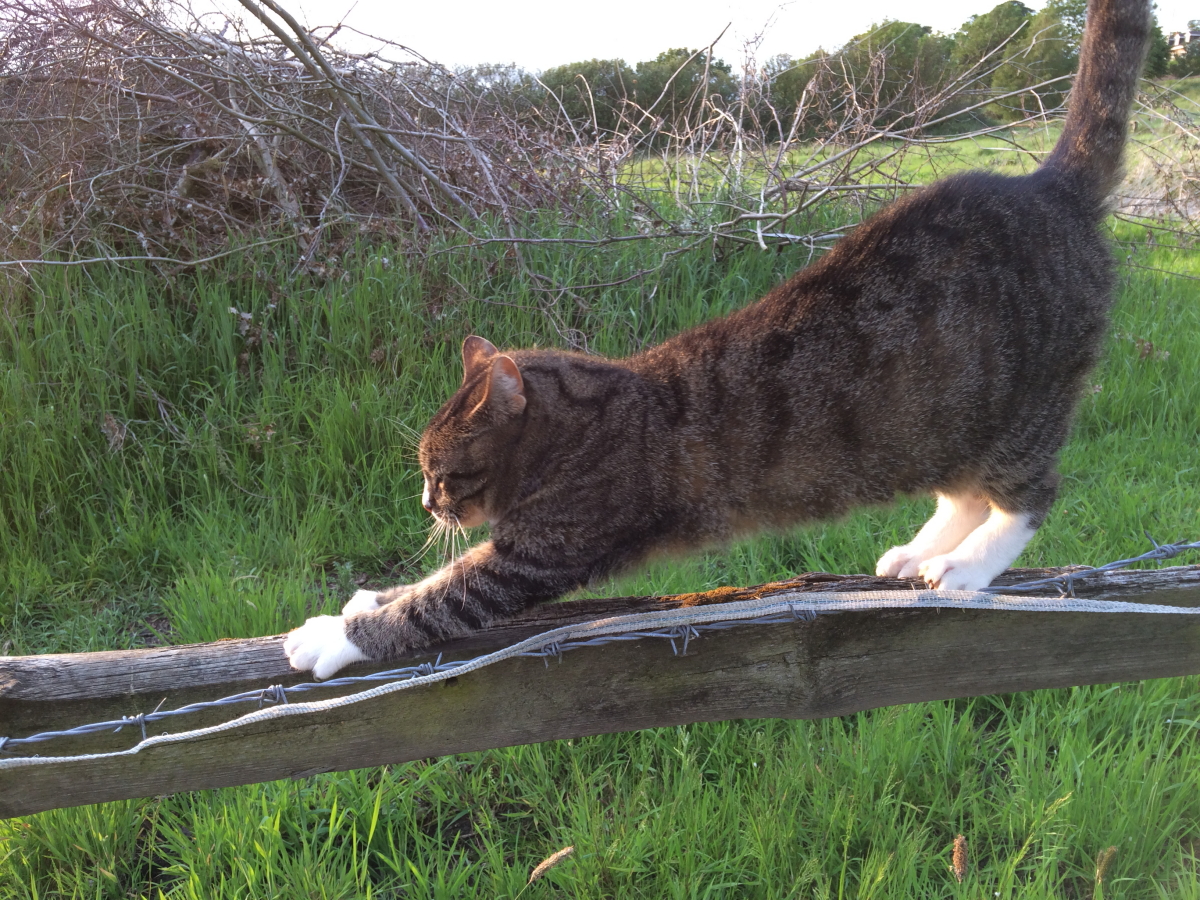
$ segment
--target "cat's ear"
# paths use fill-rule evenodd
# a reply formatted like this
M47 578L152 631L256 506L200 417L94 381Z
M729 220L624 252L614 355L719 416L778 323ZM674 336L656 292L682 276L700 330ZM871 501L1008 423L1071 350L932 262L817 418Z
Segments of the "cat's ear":
M462 351L464 370L464 383L469 379L498 354L497 348L486 339L473 335L466 338L462 347Z
M485 396L479 407L487 406L494 411L514 415L521 413L526 405L526 400L523 379L516 365L510 357L503 355L496 355L491 360L491 367L487 377Z

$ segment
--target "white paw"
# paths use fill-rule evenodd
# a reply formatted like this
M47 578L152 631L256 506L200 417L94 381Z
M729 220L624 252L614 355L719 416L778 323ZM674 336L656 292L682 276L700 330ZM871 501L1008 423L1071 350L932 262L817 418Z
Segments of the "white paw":
M877 564L876 573L877 577L913 577L918 560L913 550L907 545L893 547L880 558ZM908 574L904 574L906 569L912 569Z
M988 586L992 580L993 574L977 562L967 559L956 558L953 554L943 554L924 561L919 568L919 575L930 588L942 590L976 591Z
M346 637L344 617L338 616L319 616L308 619L305 624L289 633L284 643L284 651L292 668L302 671L311 669L315 677L324 680L345 666L369 658Z
M358 590L343 607L341 611L343 616L347 616L356 613L373 611L380 607L377 592L365 590Z

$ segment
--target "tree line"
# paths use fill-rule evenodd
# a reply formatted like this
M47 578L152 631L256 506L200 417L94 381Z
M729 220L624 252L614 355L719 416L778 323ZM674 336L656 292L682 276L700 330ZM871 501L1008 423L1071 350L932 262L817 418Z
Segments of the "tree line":
M823 116L820 78L833 78L853 87L855 102L893 117L922 109L922 101L956 80L963 86L943 103L934 104L939 120L957 108L972 108L979 118L1005 122L1060 106L1076 68L1087 0L1051 0L1037 13L1019 0L1006 0L988 12L970 17L954 34L942 34L915 22L885 21L833 51L820 50L800 59L782 53L755 69L736 74L729 64L708 52L674 48L631 66L621 59L592 59L553 67L536 79L518 71L508 73L518 94L523 86L542 90L542 98L584 132L611 133L649 119L667 127L686 124L703 100L755 121L765 133L819 132ZM1200 41L1193 44L1196 53L1171 61L1166 37L1157 22L1145 73L1149 77L1200 73ZM986 96L1003 97L980 108L978 100Z

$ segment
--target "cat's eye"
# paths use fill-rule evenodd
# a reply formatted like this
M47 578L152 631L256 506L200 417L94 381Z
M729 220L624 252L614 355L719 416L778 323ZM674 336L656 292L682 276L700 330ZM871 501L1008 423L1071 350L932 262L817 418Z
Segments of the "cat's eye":
M444 484L446 480L463 481L475 478L482 474L483 469L466 472L452 472L446 473L439 478L439 485Z
M457 482L463 480L466 476L459 473L447 473L438 477L436 481L436 488L440 491L447 491L449 483Z

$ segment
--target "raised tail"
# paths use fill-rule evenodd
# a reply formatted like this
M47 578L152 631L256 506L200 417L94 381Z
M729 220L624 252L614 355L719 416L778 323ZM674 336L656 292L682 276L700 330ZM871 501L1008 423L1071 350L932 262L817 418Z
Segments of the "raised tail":
M1069 110L1063 133L1042 167L1068 177L1089 195L1100 209L1121 180L1123 152L1127 136L1129 116L1149 41L1151 24L1151 0L1089 0L1078 73L1068 100Z

